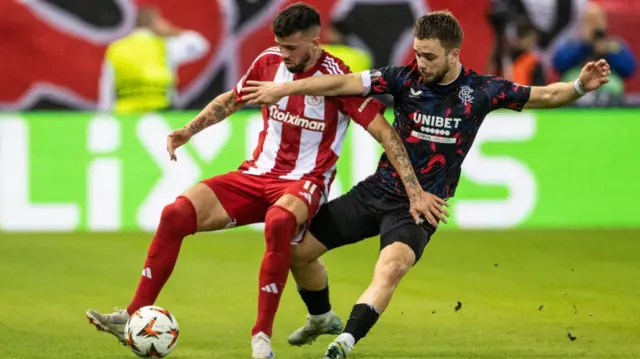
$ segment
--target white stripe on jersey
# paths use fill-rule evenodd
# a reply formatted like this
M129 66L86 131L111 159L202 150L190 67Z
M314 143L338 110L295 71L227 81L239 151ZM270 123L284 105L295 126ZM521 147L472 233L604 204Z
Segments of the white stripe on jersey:
M251 65L252 66L262 57L270 54L281 55L280 49L277 47L272 47L265 50L255 58Z
M258 175L266 173L273 169L275 165L278 152L279 151L282 137L283 126L282 122L273 120L269 118L268 123L267 134L263 144L262 150L255 164L255 167L248 168L247 173ZM293 80L293 74L287 70L287 69L283 61L279 66L273 81L276 83L281 83L288 82ZM281 110L285 111L288 103L288 97L284 97L278 102L278 106Z
M347 131L349 122L349 117L343 113L339 113L337 127L336 131L336 135L332 144L331 148L335 154L339 156L343 145L343 141ZM323 63L323 67L325 67L330 74L345 74L339 67L335 60L329 57L326 57Z
M325 62L327 62L332 65L332 66L334 69L336 74L344 74L344 71L341 70L339 65L338 64L333 58L327 57L325 58Z
M330 188L332 180L333 175L336 170L337 166L336 162L332 167L323 174L324 179L325 177L324 184L324 197L327 198L329 197Z
M347 115L340 113L338 117L338 122L336 130L336 134L334 140L331 145L331 148L335 154L339 156L343 147L344 139L346 135L349 123L349 118Z
M301 132L299 152L294 169L289 174L280 177L284 179L295 180L302 178L306 174L311 172L315 169L318 155L324 132L314 131L302 129ZM304 109L304 117L321 121L325 121L325 97L319 96L305 96ZM319 71L312 76L324 75Z

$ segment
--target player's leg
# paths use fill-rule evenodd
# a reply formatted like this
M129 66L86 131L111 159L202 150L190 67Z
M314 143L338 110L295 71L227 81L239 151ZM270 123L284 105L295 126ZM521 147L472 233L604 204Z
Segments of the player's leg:
M297 285L298 292L306 306L310 317L314 317L324 315L331 312L331 305L329 300L328 285L328 274L326 269L319 257L328 250L325 245L320 242L308 231L304 234L304 238L299 244L292 246L292 253L291 272Z
M298 292L306 306L308 313L305 325L299 328L288 337L289 344L299 346L313 343L318 336L325 334L340 334L343 326L343 320L337 316L332 309L329 296L328 279L327 270L319 258L327 250L326 246L317 240L308 230L301 243L293 247L291 271L297 285Z
M242 179L238 178L239 174L231 173L226 175L215 177L193 186L172 203L163 208L157 230L150 244L140 280L134 296L126 310L117 310L113 313L107 314L102 314L94 310L89 310L86 314L89 319L98 329L106 331L116 336L124 343L124 325L131 314L141 307L153 304L174 269L183 240L186 236L201 231L209 231L225 228L236 220L235 215L233 220L221 200L228 203L241 203L245 201L253 201L250 194L237 191L246 191L247 187L241 188ZM243 221L252 221L243 213L237 213ZM230 205L226 208L236 211L236 206ZM216 193L220 193L220 198Z
M299 293L308 310L308 315L306 324L290 335L288 340L291 345L299 345L310 344L321 334L338 334L342 327L342 320L335 315L331 308L329 293L327 272L319 257L328 250L353 243L378 234L379 227L376 215L369 210L358 197L360 191L355 187L352 191L322 206L316 215L312 218L309 229L302 242L295 247L291 270L297 284Z
M307 204L293 195L285 194L272 206L267 210L265 218L265 252L261 264L259 274L259 286L258 317L252 332L252 336L262 332L271 337L272 326L282 293L286 283L291 261L291 242L307 220Z
M286 181L265 186L265 194L269 202L276 202L266 211L265 222L265 237L266 247L259 274L258 316L252 331L252 344L253 358L268 358L273 357L270 341L274 320L287 279L291 260L291 243L296 240L296 234L300 233L309 219L309 213L315 213L322 198L322 193L311 181Z
M366 336L388 305L396 288L402 279L420 258L435 229L427 224L419 226L409 222L409 218L405 221L395 216L388 216L383 221L383 232L381 236L381 252L375 267L372 281L353 307L344 331L329 346L324 358L346 358L357 342ZM390 227L395 222L396 226L384 232L385 225Z
M189 189L172 203L164 207L156 233L151 242L144 265L144 270L134 297L126 311L131 314L141 307L153 304L174 269L179 253L183 239L187 236L197 232L218 230L223 228L233 221L210 187L203 183L198 183Z

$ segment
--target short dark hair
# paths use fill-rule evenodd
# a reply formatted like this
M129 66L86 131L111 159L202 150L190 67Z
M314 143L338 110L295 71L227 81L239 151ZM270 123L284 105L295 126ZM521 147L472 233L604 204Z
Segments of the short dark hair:
M416 20L414 27L414 36L418 39L438 39L444 48L448 50L455 48L460 48L463 38L463 31L458 21L449 10L430 12Z
M275 17L272 23L272 27L274 34L278 37L288 37L297 33L302 32L321 25L320 16L316 9L303 3L296 3L286 8Z

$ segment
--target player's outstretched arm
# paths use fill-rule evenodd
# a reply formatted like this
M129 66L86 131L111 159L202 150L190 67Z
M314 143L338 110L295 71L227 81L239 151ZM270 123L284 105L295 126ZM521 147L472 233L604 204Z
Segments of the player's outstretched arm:
M301 94L315 96L329 96L352 95L364 95L364 89L361 73L351 73L344 75L332 75L314 76L304 79L282 84L287 94L292 95Z
M596 62L590 62L585 65L581 71L579 78L572 82L560 82L540 87L532 87L529 100L524 108L544 109L545 108L557 108L572 103L588 92L595 90L609 81L608 76L611 72L608 63L604 60L600 60Z
M220 122L243 107L245 103L236 101L236 95L234 91L229 91L220 95L213 100L191 121L185 126L192 136L198 133L208 127Z
M372 122L368 125L367 130L384 148L388 158L391 163L398 172L407 193L410 203L410 211L417 223L421 222L421 216L428 220L433 226L437 227L439 221L447 222L445 217L450 215L442 206L448 206L448 203L436 196L424 191L419 183L405 147L399 135L384 118L381 114L378 114Z
M353 95L365 95L365 88L363 84L362 73L352 73L344 75L333 75L313 76L308 78L285 83L279 83L256 81L248 81L246 86L243 90L244 95L241 99L251 104L269 105L278 102L282 97L293 95L326 96Z
M176 160L175 150L186 143L194 135L208 127L220 122L244 106L244 102L240 102L236 101L236 95L234 91L228 91L218 96L213 100L191 121L184 127L169 134L167 141L167 149L171 160Z

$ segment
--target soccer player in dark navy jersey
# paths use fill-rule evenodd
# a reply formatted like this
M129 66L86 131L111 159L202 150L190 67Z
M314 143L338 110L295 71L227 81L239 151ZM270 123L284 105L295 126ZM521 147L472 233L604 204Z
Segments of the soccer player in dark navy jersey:
M542 87L523 86L495 76L478 74L462 65L459 58L463 32L458 22L450 12L431 12L417 20L414 29L415 60L405 66L393 66L346 75L326 75L280 84L259 82L249 83L251 95L246 98L251 103L272 104L284 96L296 94L320 96L389 94L393 96L395 121L393 125L403 140L421 186L438 200L453 197L459 180L462 164L486 115L495 109L554 108L571 103L589 91L595 90L608 81L609 65L603 60L587 63L576 80L568 83L556 83ZM357 302L343 331L329 346L324 358L345 358L357 342L364 337L388 305L394 291L401 279L418 260L440 221L446 223L447 210L442 207L433 215L417 221L409 214L409 201L396 171L383 153L376 172L358 184L346 194L322 206L314 218L304 239L293 251L292 271L298 285L300 294L309 311L308 322L289 337L289 343L296 345L311 343L318 335L333 332L342 321L331 310L325 269L317 258L328 250L380 234L381 250L371 284Z

